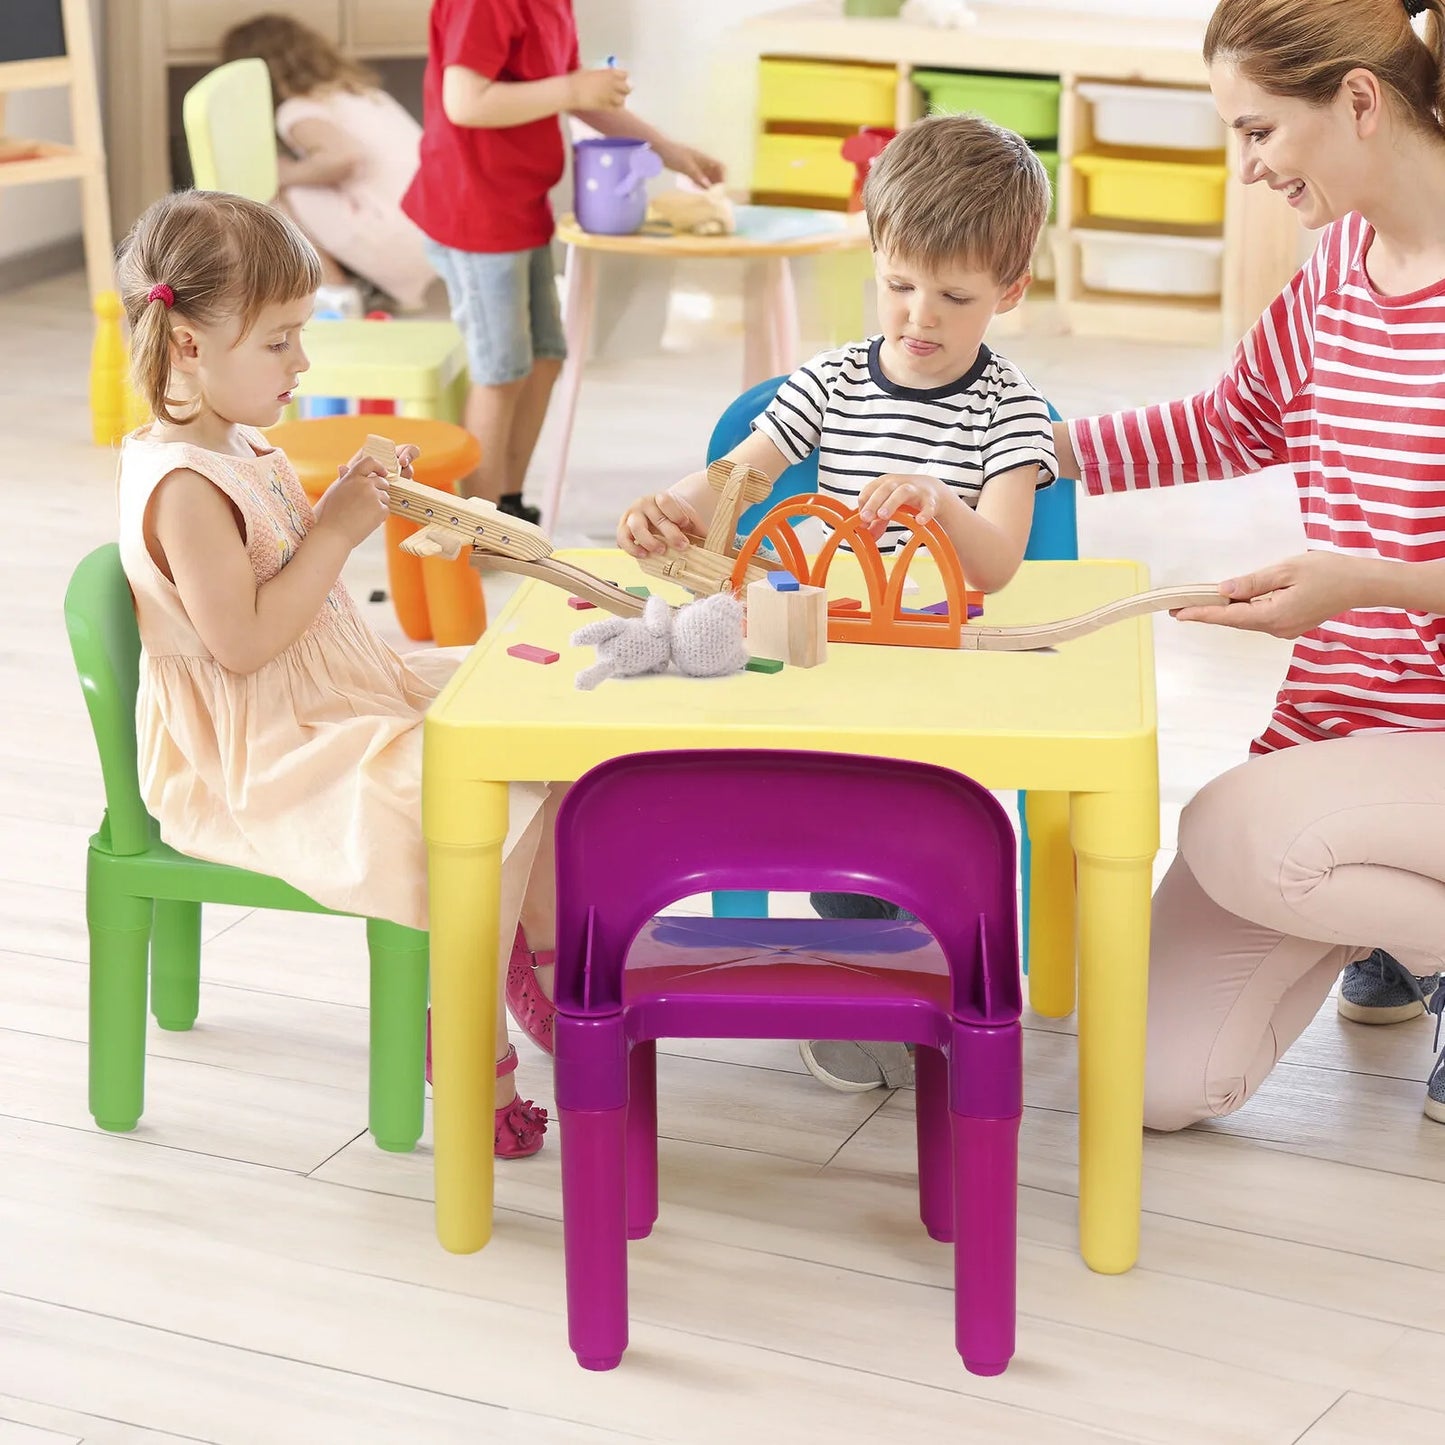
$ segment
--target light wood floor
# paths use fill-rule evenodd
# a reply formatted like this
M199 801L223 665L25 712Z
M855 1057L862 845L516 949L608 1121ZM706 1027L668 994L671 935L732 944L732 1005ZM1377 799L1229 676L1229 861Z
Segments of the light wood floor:
M365 961L358 925L214 908L207 916L201 1023L188 1035L151 1032L148 1113L132 1137L101 1135L86 1116L84 852L101 807L98 769L63 637L59 603L73 561L112 533L112 459L90 447L84 402L89 324L78 277L0 298L0 489L12 500L0 560L0 1445L128 1445L156 1441L441 1445L445 1442L841 1442L920 1438L1041 1445L1142 1441L1182 1445L1439 1445L1445 1438L1445 1130L1420 1116L1429 1028L1361 1029L1325 1011L1248 1108L1225 1122L1147 1141L1142 1262L1122 1279L1091 1276L1075 1252L1075 1047L1071 1024L1028 1019L1025 1123L1022 1132L1019 1354L1006 1376L989 1382L966 1375L952 1348L950 1259L917 1223L909 1093L842 1096L817 1086L783 1044L671 1046L661 1067L662 1217L653 1237L632 1247L632 1347L618 1372L585 1375L566 1350L556 1141L535 1160L499 1168L497 1237L479 1256L448 1257L432 1236L430 1154L383 1156L366 1139ZM724 327L676 326L666 357L591 371L578 421L565 541L607 536L622 500L695 466L714 416L735 390L738 342ZM1300 548L1288 481L1271 478L1087 504L1081 524L1086 552L1146 558L1158 583L1216 577ZM1182 804L1206 778L1241 759L1283 669L1279 644L1158 624L1166 851ZM1068 413L1175 395L1209 380L1220 358L1193 351L1018 337L1002 345ZM381 579L380 550L364 549L348 574L362 593ZM550 1103L546 1062L525 1051L522 1088Z

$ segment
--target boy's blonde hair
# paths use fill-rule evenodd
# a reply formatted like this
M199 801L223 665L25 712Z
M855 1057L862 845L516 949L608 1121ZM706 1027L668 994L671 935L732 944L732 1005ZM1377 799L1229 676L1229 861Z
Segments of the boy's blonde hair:
M171 369L170 349L173 315L209 328L239 317L244 338L266 306L311 297L321 282L320 262L313 247L286 216L269 206L224 192L182 191L167 196L147 207L123 244L118 263L118 282L130 332L131 369L136 388L158 419L174 425L182 422L170 409L168 397Z
M1050 207L1050 185L1042 163L1020 136L975 114L930 116L907 127L889 143L871 167L864 187L863 202L874 247L937 272L958 263L988 270L1002 286L1011 284L1027 273Z
M222 39L222 57L225 62L254 57L262 59L267 65L276 102L310 95L319 90L334 88L360 93L379 88L379 80L372 71L347 59L319 33L286 14L263 14L230 29Z

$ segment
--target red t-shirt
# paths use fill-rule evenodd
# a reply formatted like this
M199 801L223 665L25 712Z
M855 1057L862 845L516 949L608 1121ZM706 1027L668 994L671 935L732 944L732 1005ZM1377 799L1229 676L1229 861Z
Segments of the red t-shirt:
M430 46L424 85L424 123L418 170L401 204L404 211L430 238L449 247L478 252L512 252L540 247L549 241L555 228L547 194L564 173L564 142L559 116L550 116L519 126L497 129L456 126L447 118L443 105L443 72L447 66L462 66L496 82L531 82L569 73L580 67L577 35L571 0L434 0L430 18Z

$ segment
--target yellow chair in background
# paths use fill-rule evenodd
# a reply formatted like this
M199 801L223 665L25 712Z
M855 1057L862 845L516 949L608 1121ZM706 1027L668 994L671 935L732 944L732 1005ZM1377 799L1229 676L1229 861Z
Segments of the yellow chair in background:
M469 381L464 342L450 321L397 320L382 328L366 321L323 321L307 327L303 342L311 364L305 388L318 396L394 399L401 415L459 421ZM195 84L183 99L183 121L195 184L199 189L228 191L260 202L271 202L279 191L272 93L265 62L249 57L217 67Z

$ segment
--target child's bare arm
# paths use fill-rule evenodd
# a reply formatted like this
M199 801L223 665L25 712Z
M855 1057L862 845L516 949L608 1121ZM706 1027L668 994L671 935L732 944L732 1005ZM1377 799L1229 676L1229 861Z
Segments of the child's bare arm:
M712 518L718 495L708 482L706 469L688 475L664 492L642 496L625 511L617 527L617 546L637 558L690 546L687 530L704 533ZM726 454L725 460L740 462L765 474L774 483L791 462L763 433L754 430L741 444Z
M567 111L606 114L621 109L631 88L626 72L615 68L582 70L537 81L523 82L494 81L466 67L450 65L443 70L443 110L454 125L483 129L515 127Z
M937 519L954 547L969 585L985 592L998 591L1013 578L1023 558L1031 525L1039 467L1030 464L1002 473L985 484L975 509L937 478L920 475L887 474L868 484L860 494L860 512L865 523L876 523L879 531L901 507L911 507L923 523Z
M387 516L385 473L373 460L364 457L349 466L318 507L317 522L276 577L258 587L236 510L222 490L190 469L173 472L157 488L148 520L147 537L158 565L168 572L199 638L223 667L243 675L257 671L297 640L316 617L352 549Z
M281 157L278 162L279 180L282 186L335 186L346 180L358 167L362 156L348 135L338 127L320 118L307 118L296 123L289 131L292 148L300 152L299 158Z

